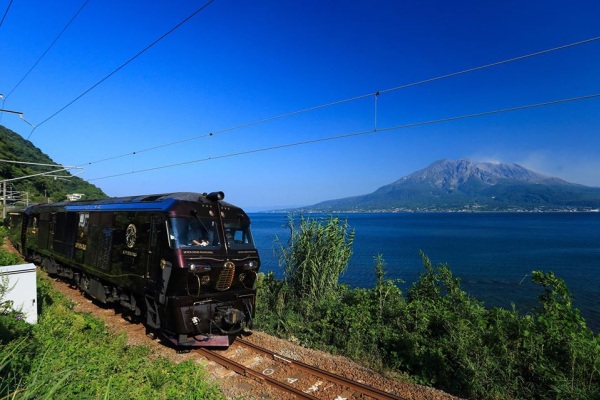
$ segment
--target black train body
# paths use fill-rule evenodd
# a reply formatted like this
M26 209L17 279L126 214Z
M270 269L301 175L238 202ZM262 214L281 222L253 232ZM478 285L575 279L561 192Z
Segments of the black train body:
M21 216L20 223L15 223L15 215L8 217L13 240L17 239L18 247L27 258L41 265L48 273L70 279L85 293L102 303L116 303L144 319L147 327L156 329L176 346L227 347L245 327L251 328L255 310L256 280L260 262L250 231L250 219L243 210L222 200L224 196L221 191L209 194L189 193L177 193L34 205L26 209Z

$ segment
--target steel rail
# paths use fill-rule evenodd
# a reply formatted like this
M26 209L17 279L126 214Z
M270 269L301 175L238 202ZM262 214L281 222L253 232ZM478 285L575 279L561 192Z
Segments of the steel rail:
M200 348L196 351L204 356L204 357L217 363L224 367L244 376L248 376L256 379L260 382L265 381L269 384L278 388L286 392L294 394L299 398L311 400L318 400L318 398L313 396L285 383L265 375L241 364L231 360L221 355L204 348Z
M301 362L280 355L267 349L261 347L242 339L238 338L235 343L252 349L263 354L271 357L275 360L277 360L291 364L300 369L313 374L323 376L335 383L344 386L344 385L363 394L377 399L388 400L408 400L406 399L376 388L371 387L331 373Z

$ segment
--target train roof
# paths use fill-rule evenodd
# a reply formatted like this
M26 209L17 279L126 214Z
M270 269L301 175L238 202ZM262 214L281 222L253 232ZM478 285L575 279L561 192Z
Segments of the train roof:
M188 192L177 192L175 193L169 193L133 196L108 198L99 200L68 201L56 203L40 204L31 206L27 209L27 213L33 211L34 209L39 211L46 210L50 211L59 209L63 209L68 212L87 211L153 211L166 212L171 210L179 203L193 203L210 204L218 202L225 206L239 208L222 200L224 196L223 192L202 193Z

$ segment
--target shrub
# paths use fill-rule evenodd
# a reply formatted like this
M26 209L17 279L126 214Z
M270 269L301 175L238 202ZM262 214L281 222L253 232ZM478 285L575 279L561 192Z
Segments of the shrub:
M271 273L258 282L258 296L259 320L267 322L263 328L272 333L300 339L303 344L345 354L376 367L386 366L400 373L409 372L415 381L433 386L459 396L474 399L600 399L600 336L593 333L572 303L570 294L564 282L551 273L533 272L532 281L543 289L538 306L523 316L516 309L488 308L461 289L460 279L453 276L447 265L432 266L428 258L422 253L424 271L404 296L396 282L385 279L385 262L382 255L375 257L376 287L351 289L338 283L339 276L344 269L350 254L353 235L347 232L348 226L331 217L327 222L301 218L298 229L290 222L291 238L287 248L281 247L281 262L286 276L280 282Z
M141 346L128 346L125 335L112 335L103 323L88 314L73 312L71 303L45 285L43 290L52 300L45 302L44 311L33 328L31 337L9 343L0 347L0 398L57 398L66 399L99 398L137 399L142 398L165 399L219 399L223 398L216 386L207 382L203 370L192 361L176 364L152 353L149 348Z
M291 296L300 301L307 300L309 305L321 298L326 298L333 294L339 283L339 278L347 267L352 251L351 251L354 235L353 231L348 232L348 223L340 221L339 218L331 217L325 222L301 217L297 227L292 215L287 222L290 233L288 247L280 246L280 264L284 266L285 280L289 288Z
M5 249L0 249L0 266L4 266L15 265L23 264L23 260L17 255L13 253L3 250Z
M8 342L19 336L26 335L30 327L22 318L22 314L12 310L12 305L9 301L5 300L7 293L12 289L9 285L8 278L4 275L0 275L0 345ZM17 265L22 263L22 259L18 256L5 250L0 247L0 266ZM4 238L1 234L6 231L4 227L0 227L0 240Z
M13 310L11 302L6 300L5 301L6 295L11 289L7 276L0 276L0 345L5 344L19 337L26 336L32 327L23 319L22 313Z

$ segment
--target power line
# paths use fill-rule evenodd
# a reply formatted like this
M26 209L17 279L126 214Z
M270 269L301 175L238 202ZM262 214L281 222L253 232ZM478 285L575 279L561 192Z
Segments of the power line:
M12 4L13 0L10 0L8 5L2 18L0 21L0 29L9 11ZM2 102L2 108L4 108L5 97L1 94L0 93L0 97L3 101ZM2 113L0 113L0 122L2 119Z
M497 66L532 57L537 56L572 47L600 40L600 36L595 37L568 44L520 56L497 62L492 63L477 67L428 79L397 87L380 91L379 93L383 93L393 91L410 87L443 79L468 73Z
M0 27L1 27L7 15L12 4L13 0L10 0L6 10L5 11L4 15L3 16L1 21L0 19Z
M86 163L80 166L86 165L90 165L107 161L111 161L120 158L134 155L166 147L177 144L180 144L188 141L195 140L201 137L213 136L213 133L207 133L209 134L204 134L200 136L196 136L192 138L184 139L178 141L152 147L140 150L134 151L128 153L115 156L109 157L95 161Z
M37 166L58 167L62 167L72 169L80 169L79 167L73 166L69 167L58 164L54 164L38 163L22 161L12 160L0 159L0 163L4 163L21 164Z
M5 100L9 99L8 98L14 91L27 77L33 70L43 58L55 44L67 29L73 22L87 5L90 2L87 0L84 3L68 22L54 40L38 59L27 72L19 81L11 91L5 96Z
M90 162L80 165L90 165L102 162L109 161L141 153L164 148L194 140L227 132L265 123L289 117L354 101L374 96L377 101L380 94L387 93L432 82L452 77L509 63L572 47L589 43L600 40L600 36L575 42L528 54L459 71L411 83L366 94L294 111L231 127L220 130L202 134L152 147L147 148ZM375 119L377 117L375 112Z
M162 35L136 54L107 75L64 106L41 122L35 126L27 138L28 140L36 129L60 113L98 86L127 65L141 55L184 24L211 4L214 0L209 0L203 5L186 18L164 34Z
M189 161L161 166L154 167L96 178L88 179L88 181L92 181L111 178L164 169L165 169L219 159L229 158L238 156L251 154L292 147L360 136L371 134L435 124L479 117L516 111L554 105L576 101L586 100L600 97L600 92L594 94L557 100L488 111L444 118L413 123L350 133L339 135L315 139L249 150Z

